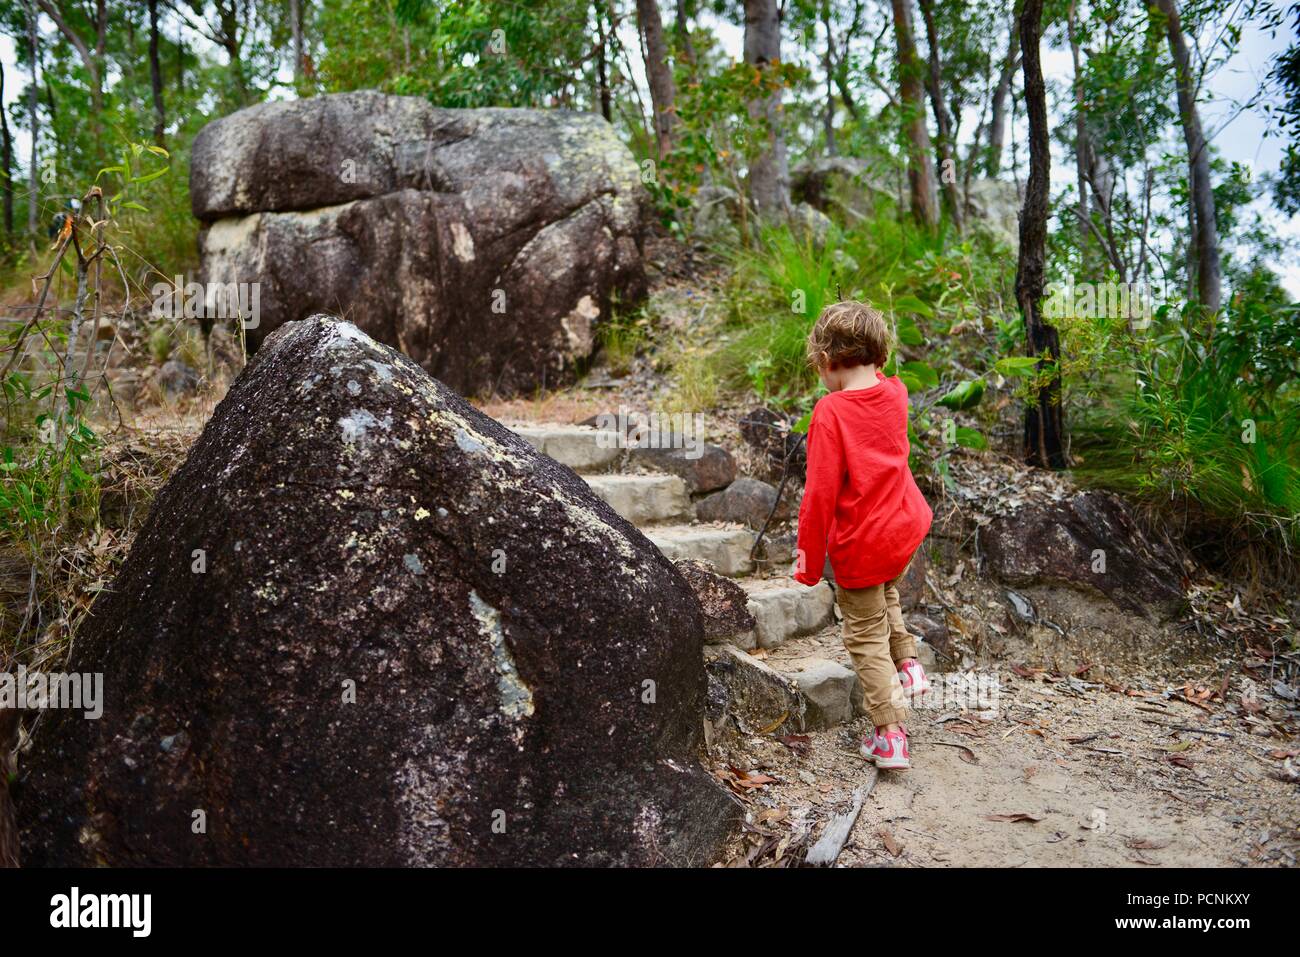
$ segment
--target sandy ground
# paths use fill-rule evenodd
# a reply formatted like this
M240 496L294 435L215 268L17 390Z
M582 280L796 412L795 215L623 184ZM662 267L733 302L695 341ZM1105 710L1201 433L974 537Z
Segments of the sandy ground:
M1283 737L1265 716L1195 706L1162 692L1157 684L1115 691L1074 678L1000 670L997 709L919 708L910 722L913 769L881 772L835 866L1294 866L1300 845L1300 785L1285 778L1296 762L1297 739ZM783 740L744 738L712 755L717 772L747 801L753 825L721 863L734 867L796 864L831 816L850 807L854 791L874 776L856 750L869 722L862 718L852 725Z

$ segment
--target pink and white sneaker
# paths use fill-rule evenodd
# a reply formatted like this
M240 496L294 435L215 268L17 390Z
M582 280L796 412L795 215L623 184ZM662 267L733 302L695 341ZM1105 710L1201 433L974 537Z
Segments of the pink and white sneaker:
M900 681L905 699L911 699L921 696L931 688L930 683L923 667L917 659L909 658L902 662L898 672Z
M886 769L905 770L910 768L910 753L908 747L906 731L900 725L900 730L882 733L876 728L871 739L864 737L860 749L860 753L864 759L874 762L877 768Z

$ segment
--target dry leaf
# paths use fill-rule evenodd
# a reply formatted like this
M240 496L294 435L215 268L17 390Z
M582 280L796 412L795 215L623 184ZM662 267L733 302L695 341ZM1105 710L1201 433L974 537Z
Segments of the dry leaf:
M877 833L884 844L886 849L893 857L898 858L904 849L902 845L897 842L890 831L886 828L881 828Z

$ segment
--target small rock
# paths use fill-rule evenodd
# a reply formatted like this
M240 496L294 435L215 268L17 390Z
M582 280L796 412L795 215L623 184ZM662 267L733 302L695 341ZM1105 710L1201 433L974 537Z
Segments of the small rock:
M175 399L179 397L193 394L197 389L199 381L198 373L186 363L178 359L173 358L166 361L158 372L157 380L159 387L167 397Z
M720 734L738 729L744 735L797 733L802 727L805 703L795 684L789 678L731 644L704 646L705 669L708 680L705 720Z
M946 651L950 637L948 629L946 625L925 614L914 612L907 614L905 621L908 630L922 639L929 645Z
M745 524L752 528L761 528L770 515L777 500L777 489L768 483L752 478L745 477L738 479L723 490L707 496L697 504L696 513L699 520L730 522ZM787 499L773 516L776 521L790 516L790 505Z
M850 721L853 713L851 697L858 680L854 672L840 664L827 660L814 660L793 676L806 701L806 709L804 717L804 730L824 730Z
M706 643L723 641L749 633L755 629L755 619L747 607L748 597L744 589L732 579L716 574L707 563L696 560L679 560L674 563L699 600L704 617L704 639Z
M634 449L632 455L634 461L655 469L677 475L685 481L689 492L693 495L726 487L735 479L735 464L731 454L720 446L704 443L702 450L684 448Z
M746 443L764 455L775 478L780 476L788 457L790 476L801 479L806 473L806 448L802 435L790 431L791 421L775 411L758 406L739 419L740 432Z

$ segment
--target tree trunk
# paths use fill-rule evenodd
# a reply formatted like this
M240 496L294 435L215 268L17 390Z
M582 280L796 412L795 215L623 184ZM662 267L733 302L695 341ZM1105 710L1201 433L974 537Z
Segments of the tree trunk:
M928 59L929 71L927 87L936 121L940 187L945 207L952 222L959 232L963 227L963 213L960 191L956 175L956 164L952 139L953 124L942 94L942 72L939 43L933 8L933 0L919 0L926 28L929 55Z
M922 79L923 71L916 49L912 25L911 0L891 0L898 53L898 67L900 78L900 95L908 144L908 173L911 201L911 213L916 223L925 228L933 228L937 222L934 182L934 172L930 140L926 120L925 92Z
M1080 254L1082 269L1086 276L1088 269L1088 247L1091 241L1088 193L1088 173L1091 149L1085 119L1083 84L1080 49L1076 29L1076 3L1071 0L1067 14L1067 34L1071 51L1074 74L1073 83L1076 115L1075 126L1075 152L1078 198L1076 212L1080 234Z
M991 178L997 178L1001 169L1001 159L1005 138L1007 105L1016 69L1019 65L1020 40L1017 23L1013 18L1009 36L1007 53L992 100L985 168L986 175Z
M295 89L299 86L302 80L304 52L303 47L303 38L301 0L290 0L290 13L292 36L292 48L294 63L294 79Z
M3 189L3 217L6 234L12 236L14 228L13 150L12 135L9 127L7 110L0 109L0 132L2 139L4 184ZM5 77L2 63L0 66L0 103L3 103Z
M765 121L767 128L767 145L749 164L749 190L751 199L760 216L771 218L787 215L789 210L789 177L786 147L782 125L781 91L779 88L769 95L749 101L748 109L751 119ZM780 62L780 14L776 0L745 0L744 61L763 72Z
M1178 4L1173 0L1154 0L1155 6L1166 16L1168 43L1175 64L1179 111L1188 153L1192 237L1196 263L1195 280L1198 299L1203 307L1210 312L1217 312L1221 305L1221 267L1217 229L1217 218L1210 174L1210 156L1202 130L1195 98L1193 67L1185 38L1182 32Z
M103 77L104 57L107 35L108 15L106 0L96 0L95 29L95 46L93 51L87 42L65 18L61 7L50 0L37 0L41 9L50 17L59 31L76 51L90 79L89 89L91 100L91 111L90 124L95 141L99 142L103 119Z
M660 160L665 159L672 150L675 119L674 108L675 90L661 18L657 0L636 0L637 21L643 38L645 66L650 89L654 119L654 125Z
M827 156L835 156L837 152L834 129L834 116L835 108L833 75L834 71L833 36L829 0L823 0L821 13L825 34L825 44L823 60L826 86L823 121Z
M685 0L676 0L676 10L675 29L677 33L683 60L688 64L690 76L694 77L696 70L696 54L690 36L689 19Z
M39 38L35 0L31 1L28 11L28 34L29 54L31 62L31 78L28 101L29 123L31 135L30 154L28 177L28 231L35 243L38 230L38 181L40 176L38 147L39 133L39 82L38 78Z
M1029 123L1030 170L1020 222L1018 263L1015 290L1024 321L1028 355L1041 357L1040 373L1044 362L1056 364L1058 371L1049 381L1039 387L1034 405L1027 410L1025 425L1025 453L1027 463L1041 467L1064 468L1067 464L1064 452L1064 429L1059 371L1059 335L1054 327L1043 322L1042 305L1045 277L1045 254L1050 182L1050 148L1046 96L1040 58L1041 23L1043 0L1025 0L1019 20L1020 41L1022 49L1026 107Z
M608 53L606 27L606 0L596 0L595 11L597 34L597 93L602 117L608 122L612 123L612 103L608 75Z
M165 131L165 115L163 93L163 84L159 54L159 38L157 12L157 0L148 0L149 24L149 58L153 105L155 114L154 133L154 143L163 147Z

